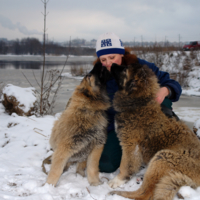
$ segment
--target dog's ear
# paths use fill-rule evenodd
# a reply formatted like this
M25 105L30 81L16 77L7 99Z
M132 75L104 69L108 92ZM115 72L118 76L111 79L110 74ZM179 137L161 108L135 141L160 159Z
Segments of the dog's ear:
M146 65L142 65L138 63L135 64L131 66L133 70L132 73L133 74L137 76L140 81L144 81L148 78L149 70L150 70L148 66Z
M108 80L111 78L111 74L104 65L103 67L102 65L102 69L100 75L100 80L102 84L105 84L107 81Z
M94 66L90 73L93 74L100 74L103 66L102 66L101 62L97 62Z
M101 84L105 84L107 81L108 80L110 79L111 75L111 74L107 69L105 66L103 66L101 62L97 62L94 67L93 70L93 72L94 70L97 77L98 77L101 83Z

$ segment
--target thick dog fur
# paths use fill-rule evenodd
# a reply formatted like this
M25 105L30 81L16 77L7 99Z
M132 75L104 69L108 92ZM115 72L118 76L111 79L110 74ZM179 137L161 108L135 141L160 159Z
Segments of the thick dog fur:
M46 183L56 185L65 167L71 162L78 162L77 173L84 175L87 161L87 176L88 180L91 185L96 185L100 184L99 175L99 161L107 136L106 137L107 118L105 112L110 106L109 99L106 94L105 86L107 69L99 63L97 63L89 74L85 76L80 85L76 88L66 109L55 123L52 132L50 139L50 144L54 152L52 156L52 163L50 171L48 175Z
M118 112L116 115L116 131L122 147L122 158L120 166L120 172L113 180L109 181L109 185L113 188L115 188L126 182L131 176L138 172L142 164L148 164L142 185L138 190L133 192L117 191L110 192L116 194L129 198L137 200L172 200L181 186L187 185L193 187L200 186L200 142L197 137L184 123L173 118L168 118L161 110L161 106L154 100L159 87L158 81L152 70L147 67L136 64L126 67L121 66L114 64L111 69L111 72L115 78L119 86L119 90L115 95L113 103L114 109Z

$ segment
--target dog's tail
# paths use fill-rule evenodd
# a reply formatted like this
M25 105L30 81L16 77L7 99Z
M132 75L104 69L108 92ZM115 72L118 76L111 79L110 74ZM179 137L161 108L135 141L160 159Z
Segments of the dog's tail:
M160 199L160 197L164 197L163 199L167 200L171 200L176 194L182 185L183 186L189 186L193 188L195 188L197 187L195 183L193 182L191 178L190 178L186 175L183 174L179 172L171 172L171 173L165 176L161 179L157 185L155 190L154 197L155 200Z

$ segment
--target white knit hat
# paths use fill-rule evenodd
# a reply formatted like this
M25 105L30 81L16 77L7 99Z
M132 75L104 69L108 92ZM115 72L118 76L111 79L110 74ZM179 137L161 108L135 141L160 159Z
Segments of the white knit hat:
M96 53L99 58L101 55L112 54L125 54L125 50L122 42L118 36L113 33L109 33L111 32L103 34L99 37L96 43Z

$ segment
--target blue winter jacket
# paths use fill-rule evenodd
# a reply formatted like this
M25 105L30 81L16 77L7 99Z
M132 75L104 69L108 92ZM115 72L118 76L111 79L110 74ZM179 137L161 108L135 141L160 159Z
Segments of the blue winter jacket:
M158 82L162 88L162 86L168 86L171 88L173 88L175 94L173 99L169 99L173 102L174 102L178 101L182 91L180 84L176 81L172 79L170 79L169 73L158 70L160 69L153 63L151 63L141 59L137 58L139 63L143 65L145 64L146 65L155 73L158 78L159 81ZM112 103L114 96L115 92L117 92L118 88L117 84L114 78L107 81L107 92ZM109 124L107 130L109 132L114 130L114 117L116 112L114 110L112 106L107 112L109 121Z

